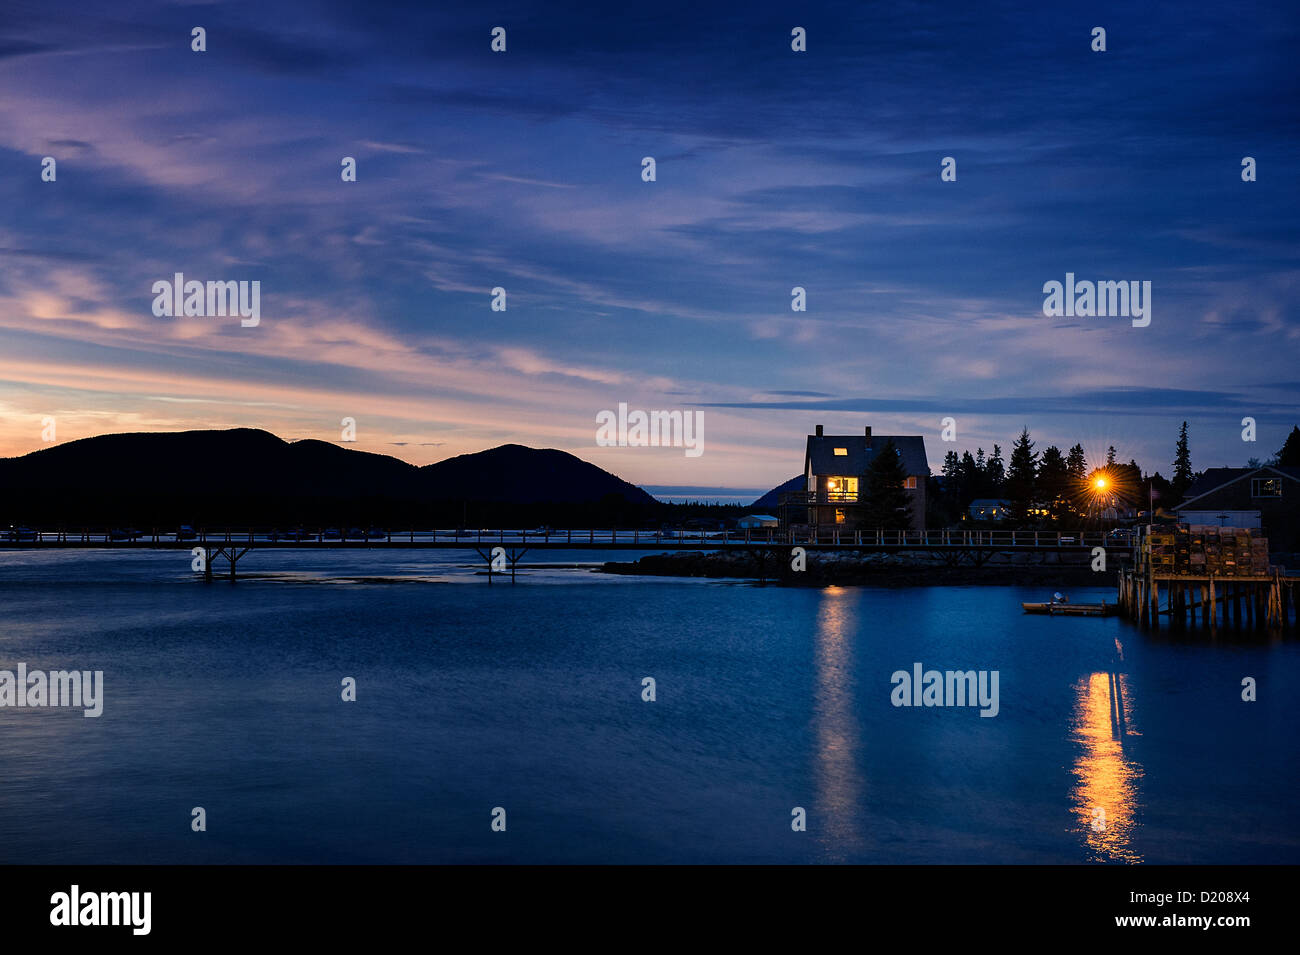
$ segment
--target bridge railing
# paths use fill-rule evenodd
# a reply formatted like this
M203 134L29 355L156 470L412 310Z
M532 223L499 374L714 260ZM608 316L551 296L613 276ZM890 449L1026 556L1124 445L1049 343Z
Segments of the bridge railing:
M656 547L684 544L721 546L766 544L775 546L805 544L853 547L906 548L1086 549L1102 545L1120 549L1133 546L1127 539L1111 537L1102 531L1025 531L977 529L855 529L824 525L816 526L721 529L645 529L593 528L556 530L551 528L519 529L390 530L322 529L283 531L254 528L196 528L182 536L176 531L153 528L147 531L109 528L0 530L0 543L116 543L126 546L139 542L162 543L245 543L268 542L314 544L376 544L425 541L484 544L564 544L570 546L615 544Z

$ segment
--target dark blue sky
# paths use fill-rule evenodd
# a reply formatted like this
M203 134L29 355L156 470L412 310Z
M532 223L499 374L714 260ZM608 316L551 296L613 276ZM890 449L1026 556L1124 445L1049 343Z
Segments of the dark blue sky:
M802 468L803 436L820 422L830 431L923 434L936 471L946 450L1008 445L1024 425L1043 446L1081 442L1094 462L1109 446L1167 474L1179 423L1188 419L1197 468L1268 457L1300 418L1297 200L1300 10L1295 4L879 4L611 5L262 3L17 3L0 21L0 455L40 448L43 417L55 417L60 441L107 431L259 425L287 437L339 438L341 417L358 420L357 445L421 463L510 441L563 448L640 484L767 488ZM255 329L224 318L155 318L150 286L178 271L198 280L260 280L262 321ZM1070 272L1081 279L1151 281L1152 324L1140 329L1121 317L1046 318L1042 285ZM595 415L618 406L702 411L705 452L595 446ZM791 27L808 29L808 53L790 51ZM341 157L358 159L358 182L340 181ZM492 27L507 28L507 53L489 51ZM191 27L207 29L207 53L190 51ZM941 157L957 158L957 182L940 181ZM1258 420L1258 443L1241 441L1241 418ZM790 311L794 285L807 288L808 312ZM1258 182L1241 182L1242 157L1258 160ZM641 181L641 157L657 158L657 182ZM507 289L508 311L488 308L493 286ZM1090 51L1092 27L1107 29L1107 52ZM957 419L957 443L939 440L945 416ZM43 156L57 159L57 181L40 181Z

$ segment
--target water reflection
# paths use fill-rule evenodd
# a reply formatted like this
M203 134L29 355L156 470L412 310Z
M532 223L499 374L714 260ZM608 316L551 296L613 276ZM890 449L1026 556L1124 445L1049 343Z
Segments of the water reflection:
M862 595L859 588L828 587L823 591L818 616L815 643L814 723L815 739L814 782L819 812L818 828L825 833L828 856L834 860L841 860L860 846L859 816L862 812L865 786L858 768L858 757L861 745L860 728L854 713L853 676L853 637L858 628L859 605Z
M1128 736L1139 735L1133 727L1127 680L1123 672L1098 672L1082 677L1076 685L1072 735L1081 750L1072 770L1077 781L1070 795L1085 849L1091 861L1138 863L1143 859L1130 845L1136 829L1135 816L1139 782L1143 769L1125 751Z

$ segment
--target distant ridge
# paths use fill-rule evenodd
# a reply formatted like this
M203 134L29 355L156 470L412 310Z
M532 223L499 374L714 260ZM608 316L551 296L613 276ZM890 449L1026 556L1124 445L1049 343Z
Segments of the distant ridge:
M779 498L782 493L806 489L806 478L805 474L800 474L769 491L760 497L750 506L754 509L759 510L776 508L779 503Z
M644 490L566 452L552 449L535 449L516 444L507 444L484 451L458 456L420 468L423 491L434 499L463 499L525 503L549 502L578 503L598 500L613 494L635 503L652 504L655 500Z
M318 439L289 442L260 429L111 434L81 439L0 461L0 515L4 523L79 522L146 524L213 522L236 524L355 523L437 521L459 525L464 520L599 517L637 516L660 505L646 491L566 452L511 444L418 467L389 456L344 448Z

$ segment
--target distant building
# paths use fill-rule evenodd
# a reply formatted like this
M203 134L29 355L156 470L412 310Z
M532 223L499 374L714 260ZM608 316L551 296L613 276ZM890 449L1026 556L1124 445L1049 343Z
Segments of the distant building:
M1184 501L1174 508L1179 520L1187 523L1235 527L1260 527L1267 538L1272 553L1300 551L1300 467L1263 466L1258 468L1216 468L1207 470L1189 488Z
M988 520L1003 520L1007 515L1007 510L1010 505L1009 500L999 499L975 499L970 504L968 510L969 519L981 521Z
M775 528L779 525L779 521L777 517L764 514L751 514L740 518L737 522L737 527L741 529Z
M860 435L825 435L823 426L817 425L814 434L807 436L805 459L805 489L781 494L782 520L786 523L805 523L816 526L839 526L851 529L865 527L868 474L874 455L891 440L901 458L906 476L904 487L910 499L912 528L922 530L925 526L926 504L926 484L930 473L922 436L873 435L870 425Z

